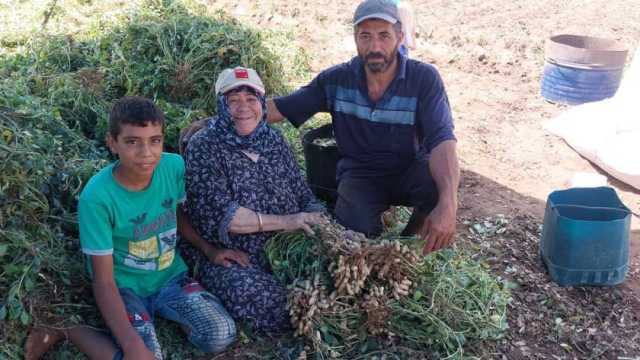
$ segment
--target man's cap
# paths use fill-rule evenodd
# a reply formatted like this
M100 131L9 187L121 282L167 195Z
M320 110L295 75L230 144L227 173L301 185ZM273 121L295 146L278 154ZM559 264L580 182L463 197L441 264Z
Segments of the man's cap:
M232 68L234 69L228 68L221 72L216 82L215 87L216 94L223 94L231 90L241 86L247 86L254 89L261 95L265 95L265 89L261 80L256 71L250 68L238 67Z
M358 25L365 20L370 19L381 19L393 24L400 21L397 4L390 0L365 0L359 4L355 12L353 21L354 25Z

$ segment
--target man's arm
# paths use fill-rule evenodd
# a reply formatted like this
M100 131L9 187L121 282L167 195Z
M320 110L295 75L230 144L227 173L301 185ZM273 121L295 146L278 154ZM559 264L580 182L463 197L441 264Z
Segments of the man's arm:
M456 141L452 140L446 140L437 145L432 151L429 161L429 169L438 189L439 197L437 205L427 217L420 231L420 236L426 240L423 253L428 253L449 246L452 242L454 238L456 227L457 199L457 194L460 178L460 174L456 148Z
M319 112L328 112L324 83L325 71L316 77L307 85L300 88L287 96L272 98L267 100L267 121L271 124L287 118L291 124L297 128L314 115Z
M271 99L267 99L267 120L269 124L272 124L283 120L284 119L284 115L279 111L272 97Z
M93 292L99 309L106 324L113 334L122 349L126 359L155 359L154 355L148 350L140 336L132 326L128 318L124 303L118 291L113 275L113 255L102 255L100 256L92 255L91 258L94 275L93 284Z

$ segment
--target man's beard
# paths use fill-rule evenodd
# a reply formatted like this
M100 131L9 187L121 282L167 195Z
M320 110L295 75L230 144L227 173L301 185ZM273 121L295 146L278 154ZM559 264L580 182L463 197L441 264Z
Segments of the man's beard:
M385 57L383 53L379 52L371 52L367 54L364 58L365 64L369 70L373 73L381 73L386 71L391 65L397 56L397 49L393 50L389 57ZM382 59L382 62L368 62L372 59Z

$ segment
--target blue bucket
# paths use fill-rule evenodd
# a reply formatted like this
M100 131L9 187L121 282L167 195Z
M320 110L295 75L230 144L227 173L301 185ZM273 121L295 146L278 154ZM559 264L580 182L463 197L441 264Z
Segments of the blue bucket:
M613 189L608 187L597 188L575 188L551 193L548 198L545 213L540 249L541 256L553 280L561 286L576 286L583 285L604 286L615 285L623 282L629 267L629 236L631 213L622 203Z
M624 47L615 41L591 37L572 35L560 35L550 38L547 44L545 54L545 62L541 84L541 95L547 100L552 102L573 105L602 100L614 96L620 84L626 59L627 51Z

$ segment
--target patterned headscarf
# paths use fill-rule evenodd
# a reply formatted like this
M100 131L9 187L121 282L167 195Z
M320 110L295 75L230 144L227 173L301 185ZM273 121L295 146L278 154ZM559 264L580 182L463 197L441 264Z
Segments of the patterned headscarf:
M265 96L258 93L254 93L261 103L262 109L262 117L259 121L257 126L250 134L242 136L237 133L233 119L230 113L229 107L226 98L225 94L218 94L217 103L217 116L209 122L208 126L212 129L218 140L223 141L233 149L240 150L246 150L255 153L260 154L269 149L272 143L273 130L267 124L267 109Z

